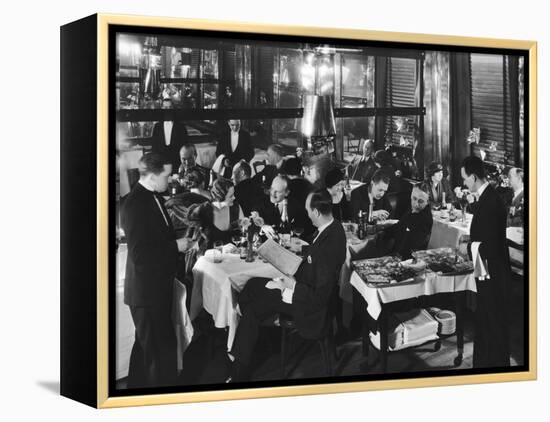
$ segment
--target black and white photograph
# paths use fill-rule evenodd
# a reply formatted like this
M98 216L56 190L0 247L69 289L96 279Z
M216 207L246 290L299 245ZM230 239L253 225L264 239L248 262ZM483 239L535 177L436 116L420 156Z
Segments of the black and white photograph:
M516 372L529 370L528 247L529 214L528 51L510 49L442 46L373 41L122 26L110 27L109 105L110 207L114 208L109 232L115 264L109 282L110 306L109 381L110 395L200 391Z

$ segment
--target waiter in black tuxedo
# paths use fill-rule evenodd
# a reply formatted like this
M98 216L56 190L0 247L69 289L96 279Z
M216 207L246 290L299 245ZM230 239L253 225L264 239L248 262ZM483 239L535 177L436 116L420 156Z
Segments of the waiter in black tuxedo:
M251 142L250 134L246 131L241 129L241 120L229 120L228 123L229 130L225 130L218 142L216 150L216 157L217 157L223 154L225 156L224 171L221 175L227 178L231 178L232 169L235 164L241 160L248 162L254 157L254 149Z
M306 201L306 209L309 217L317 229L314 239L295 275L273 280L261 278L250 279L239 296L239 304L242 315L229 358L233 362L229 382L245 381L253 351L257 341L260 323L277 313L282 313L291 315L301 336L308 339L317 339L322 335L323 329L328 322L329 310L333 296L337 293L337 284L342 266L346 256L346 239L343 227L332 215L332 202L330 194L325 190L319 190L309 194Z
M134 388L173 385L177 375L177 350L175 333L171 318L173 285L177 267L178 251L183 252L190 247L189 239L177 239L162 199L157 194L166 190L172 167L163 156L155 153L148 153L141 158L139 164L140 178L126 199L122 212L122 224L127 239L128 251L124 291L124 303L129 306L135 328L135 339L131 354L128 378L128 388Z
M476 278L477 292L477 304L475 314L475 334L473 364L474 368L493 367L506 367L510 365L509 328L510 265L506 236L506 226L507 214L505 205L495 190L487 181L482 160L474 155L464 159L461 170L462 177L467 188L478 198L471 225L469 243L461 245L462 252L477 250L489 276Z
M172 166L172 170L176 172L181 163L180 155L180 151L183 145L186 144L188 135L186 127L184 123L180 121L162 121L156 123L154 126L151 140L152 144L151 152L155 152L164 156L170 161L168 161Z

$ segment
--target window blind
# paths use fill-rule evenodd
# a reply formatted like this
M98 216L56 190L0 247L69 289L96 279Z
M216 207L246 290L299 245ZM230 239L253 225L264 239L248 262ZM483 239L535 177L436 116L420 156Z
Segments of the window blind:
M488 54L470 54L471 102L472 126L481 128L480 143L474 146L474 151L479 157L481 148L487 153L485 160L490 162L507 165L514 165L514 142L512 128L512 114L510 90L510 72L508 56Z
M388 57L386 69L386 107L417 107L416 93L417 87L417 60L408 58ZM393 144L399 145L401 141L402 136L407 143L412 143L414 127L413 123L416 123L416 116L405 116L401 117L389 116L386 119L386 130ZM409 123L406 129L398 132L398 124L399 120L404 118Z

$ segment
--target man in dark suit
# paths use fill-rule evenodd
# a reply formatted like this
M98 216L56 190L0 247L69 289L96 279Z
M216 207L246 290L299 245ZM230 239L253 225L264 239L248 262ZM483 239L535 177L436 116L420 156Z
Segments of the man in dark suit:
M180 165L180 149L187 141L187 130L185 124L180 121L163 121L155 123L151 139L152 145L151 151L165 156L170 161L168 161L172 166L172 170L175 172Z
M276 175L280 173L284 160L284 151L281 145L277 144L271 144L267 149L267 163L263 169L258 173L254 177L258 184L265 186L271 186L271 184Z
M239 305L242 315L229 358L233 363L229 382L244 381L246 377L258 336L260 323L279 312L293 317L300 335L308 339L316 339L322 336L324 327L328 324L329 308L337 291L337 285L341 268L345 260L346 252L346 239L344 230L341 224L333 218L331 213L332 207L331 197L326 190L319 190L309 194L306 203L308 216L318 230L302 262L294 276L290 275L274 280L260 278L250 279L239 296Z
M348 175L350 175L350 179L360 181L364 183L369 183L372 176L377 169L378 168L375 163L373 155L375 146L373 140L366 139L363 145L363 153L361 157L357 157L350 165L350 167L348 171Z
M470 229L469 243L462 243L460 247L463 254L469 251L471 255L476 249L489 277L480 275L476 278L477 294L477 301L475 315L475 331L473 364L474 368L498 367L508 367L510 363L509 324L510 266L508 249L506 239L506 225L507 213L504 203L495 190L487 181L484 165L480 157L470 156L465 158L462 164L461 172L464 183L473 194L478 197Z
M524 186L523 181L524 173L522 169L518 168L510 168L508 175L510 186L513 191L513 196L511 204L509 208L508 219L507 226L523 227L524 223Z
M221 175L227 178L231 178L231 171L234 165L241 160L248 162L254 157L254 149L251 142L250 134L246 131L241 129L241 120L229 120L228 123L229 130L225 130L218 142L216 150L216 155L217 157L223 154L225 157L223 167L224 171Z
M135 339L131 354L128 378L128 388L170 386L175 382L177 374L177 354L175 333L171 317L173 284L178 262L178 251L183 252L191 246L189 239L177 239L162 199L157 194L166 190L172 168L167 159L156 153L148 153L141 158L139 164L140 178L126 199L122 212L122 225L126 236L128 247L124 292L124 303L129 306L135 328Z
M388 218L392 213L392 207L385 195L390 183L390 177L385 171L378 169L373 175L369 183L358 187L352 191L350 203L351 207L351 218L357 218L360 210L367 213L367 220L369 217L368 213L370 204L373 203L373 219L384 220Z
M375 238L369 241L362 250L352 254L352 259L359 259L372 258L396 254L405 259L411 258L411 252L417 250L423 250L427 249L433 224L433 220L429 203L429 186L425 183L413 186L410 199L410 208L401 218L396 224L388 227L377 234Z
M242 160L233 167L233 176L232 178L235 185L235 197L236 201L240 206L245 216L250 216L252 211L256 211L261 215L265 214L265 210L269 207L269 201L260 185L256 181L251 178L251 168L247 161Z
M296 157L292 157L285 160L282 166L281 173L286 175L289 178L288 185L289 192L288 197L297 200L302 207L305 207L305 202L308 195L313 189L313 186L301 176L302 168L301 160Z
M303 229L302 238L309 240L314 230L313 225L307 214L306 210L298 201L293 198L289 198L288 177L284 175L278 175L273 180L270 191L269 204L266 208L263 214L260 213L267 225L273 226L277 226L282 222L281 218L286 207L288 222L295 227L299 227ZM264 231L269 236L274 236L274 231L264 227Z
M196 162L197 156L197 151L195 145L191 143L185 143L180 149L179 154L180 160L180 164L178 169L178 173L182 178L189 172L193 170L199 171L202 176L205 183L208 183L210 178L210 171L208 168L201 166Z

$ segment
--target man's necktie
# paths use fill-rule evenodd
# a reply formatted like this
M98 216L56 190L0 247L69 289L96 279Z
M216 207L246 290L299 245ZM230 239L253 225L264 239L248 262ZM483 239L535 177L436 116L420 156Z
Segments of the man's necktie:
M312 236L313 242L312 240L312 245L315 242L319 234L319 231L317 230L315 230Z

